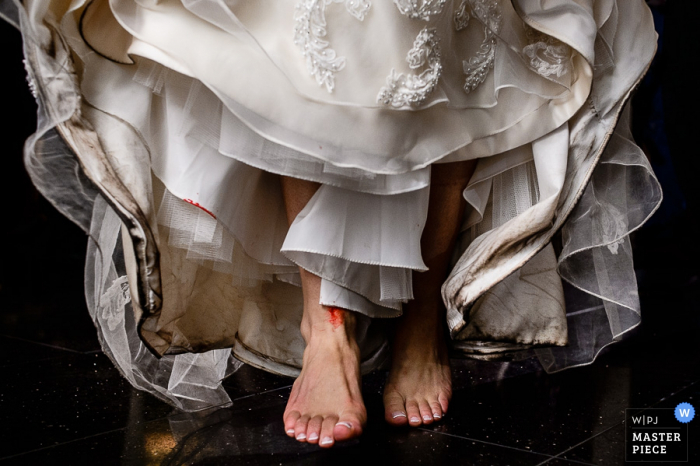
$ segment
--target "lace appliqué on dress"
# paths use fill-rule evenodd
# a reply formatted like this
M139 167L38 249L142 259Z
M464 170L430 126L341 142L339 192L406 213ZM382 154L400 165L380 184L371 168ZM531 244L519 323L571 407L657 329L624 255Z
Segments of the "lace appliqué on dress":
M458 31L464 30L468 27L471 16L467 10L467 0L462 0L458 8L455 10L453 18L455 26L455 30Z
M387 79L387 85L382 87L377 97L377 102L397 108L408 106L417 106L423 103L436 86L442 71L442 66L440 62L440 47L435 28L424 28L418 35L414 42L413 47L408 53L406 59L411 69L417 69L427 64L428 69L419 74L412 74L398 73L393 68Z
M431 15L436 15L441 13L447 0L394 0L394 3L402 14L407 16L412 19L417 19L427 21L429 21Z
M523 48L523 54L529 58L529 64L532 69L543 77L548 77L554 75L560 77L569 72L571 65L571 59L572 51L569 46L554 38L533 29L529 27L527 34L530 44Z
M101 295L99 303L99 308L103 320L107 322L107 325L110 331L114 331L124 319L124 306L131 301L129 285L127 280L127 276L121 276L113 282L111 286Z
M345 65L345 57L337 56L336 52L329 47L329 42L321 39L327 35L325 12L326 7L332 3L344 3L346 10L357 19L362 21L371 7L371 2L367 0L302 0L295 7L295 17L294 42L300 49L306 59L307 69L320 86L325 86L329 93L333 92L335 85L335 73L343 69Z
M466 76L464 87L465 93L470 93L475 90L478 86L484 82L489 71L493 68L495 59L496 35L500 30L502 18L500 6L496 0L469 0L472 9L473 15L484 24L484 38L480 47L476 55L463 62L464 71ZM455 23L458 31L457 18L455 15ZM460 10L464 5L460 5Z

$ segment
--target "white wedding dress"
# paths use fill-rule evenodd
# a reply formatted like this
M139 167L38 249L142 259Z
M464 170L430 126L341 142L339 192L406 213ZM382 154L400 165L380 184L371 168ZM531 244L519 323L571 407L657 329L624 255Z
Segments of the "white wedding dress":
M662 195L647 161L627 132L624 107L655 53L655 35L650 13L642 0L47 0L1 1L0 14L22 29L29 80L39 104L38 132L26 143L25 161L35 184L61 211L91 234L85 281L88 303L105 351L131 382L188 411L230 402L220 382L243 361L279 374L297 375L304 346L299 330L302 306L298 265L322 277L321 303L359 312L363 372L380 367L386 359L386 339L375 319L397 317L412 294L413 271L425 271L419 240L426 221L431 164L480 159L464 196L468 203L451 273L442 288L453 349L475 355L532 347L548 372L592 362L600 350L639 324L640 310L628 236L656 211ZM288 228L278 175L317 181L322 186ZM574 286L565 294L561 279Z

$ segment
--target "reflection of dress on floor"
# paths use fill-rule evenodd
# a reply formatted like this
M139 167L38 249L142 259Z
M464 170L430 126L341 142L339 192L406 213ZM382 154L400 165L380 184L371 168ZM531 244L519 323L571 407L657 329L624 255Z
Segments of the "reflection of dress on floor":
M654 54L655 40L650 14L641 0L561 0L546 2L491 0L425 0L421 1L319 0L283 1L98 0L67 3L27 0L22 8L3 1L2 14L22 27L29 77L40 105L39 129L26 146L26 162L36 185L58 208L91 234L85 281L88 303L106 352L132 383L188 410L229 402L219 382L243 361L282 374L296 375L301 363L299 265L322 277L321 302L361 313L360 338L365 372L383 364L387 341L373 318L396 317L412 294L412 272L426 270L420 254L420 235L425 224L431 164L479 158L477 169L464 194L468 204L452 271L442 289L454 348L482 354L531 345L548 372L591 362L600 350L639 323L639 308L628 235L650 216L662 196L644 157L618 121L629 96ZM278 174L321 182L322 186L288 229L285 220ZM573 286L565 297L561 277Z

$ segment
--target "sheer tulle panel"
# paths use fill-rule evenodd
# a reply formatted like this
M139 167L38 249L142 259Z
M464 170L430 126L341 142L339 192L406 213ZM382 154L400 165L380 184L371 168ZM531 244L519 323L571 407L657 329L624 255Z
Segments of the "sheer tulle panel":
M238 285L254 286L258 280L271 281L275 275L298 273L298 268L291 262L287 265L264 264L248 256L242 246L223 224L201 209L176 197L164 188L158 210L158 223L168 229L168 245L187 251L186 258L197 263L231 275L233 282ZM274 248L276 244L269 244L268 247Z
M51 38L45 25L34 25L27 16L27 12L16 3L10 0L0 1L0 13L20 26L24 40L25 65L29 87L37 102L37 131L26 140L24 148L24 162L33 184L60 212L87 232L90 228L92 205L98 190L83 173L72 150L59 135L55 128L57 124L68 120L80 106L80 96L72 75L66 71L71 69L69 52L63 47L51 48L56 55L49 57L43 50L50 45ZM33 13L39 15L49 7L43 5Z
M639 313L639 305L631 251L628 235L639 227L654 213L663 198L660 187L644 154L629 138L629 108L620 121L618 132L612 135L603 157L583 195L562 231L563 250L561 254L559 270L564 278L578 288ZM581 271L584 264L594 264L596 274L586 274ZM615 335L625 330L615 331Z
M593 361L602 349L636 327L640 321L640 309L629 234L646 221L658 207L661 200L661 191L645 156L629 138L629 112L625 111L578 202L561 229L562 250L559 256L557 269L561 277L572 286L566 286L566 314L569 331L567 347L538 348L536 352L546 370L552 372ZM482 221L474 225L462 235L461 245L464 249L473 240L520 214L522 210L537 203L539 192L534 164L529 162L491 177L491 193L482 214ZM491 324L498 313L491 309L487 320L480 319L480 308L487 308L488 297L492 294L507 296L500 288L511 287L511 293L517 293L519 288L530 286L518 281L518 277L534 263L535 257L518 272L497 285L475 303L470 311L471 321L459 338L476 339L488 335L491 339L508 326L493 329L483 334L478 333ZM469 351L475 350L465 343L456 343ZM528 310L521 306L517 314L527 314ZM505 305L505 301L500 300L499 309ZM537 305L540 311L545 308L541 303Z
M129 284L125 274L121 236L121 221L107 204L98 196L94 206L88 249L85 280L86 295L89 311L98 330L98 335L104 352L110 357L121 372L135 387L149 392L185 411L194 411L213 406L222 406L230 404L230 399L221 385L221 380L242 365L233 358L230 349L222 349L196 354L166 355L158 358L147 348L137 333L136 323L132 309Z
M20 27L20 22L19 13L17 7L12 0L4 0L0 2L0 18L6 21L11 24L15 27L19 29Z
M484 210L482 220L474 225L464 232L461 242L463 252L471 241L479 236L500 226L525 211L538 202L539 198L539 191L535 166L533 160L499 173L491 178L491 190L489 194L489 199Z
M493 203L492 228L495 228L518 216L537 203L539 196L535 167L534 162L529 162L525 164L518 166L494 177L493 182L493 191L492 195Z
M96 327L102 348L125 377L137 388L145 390L183 410L194 410L230 403L230 399L220 385L220 380L241 365L229 355L220 353L204 358L212 381L206 389L194 391L183 389L189 379L172 370L176 356L158 358L148 350L138 335L131 300L131 291L125 275L123 253L120 240L121 221L98 193L98 189L84 174L72 150L57 133L56 126L68 120L79 110L80 98L71 70L71 60L65 48L51 45L51 35L43 23L30 22L24 9L18 9L14 2L2 1L0 7L3 15L19 19L23 36L30 86L38 102L37 131L25 143L25 164L34 184L45 197L65 215L89 233L87 258L85 272L85 290L88 309ZM33 12L39 18L48 6L48 2L36 6ZM167 388L172 374L174 383L171 391ZM52 55L45 53L46 49L54 50Z

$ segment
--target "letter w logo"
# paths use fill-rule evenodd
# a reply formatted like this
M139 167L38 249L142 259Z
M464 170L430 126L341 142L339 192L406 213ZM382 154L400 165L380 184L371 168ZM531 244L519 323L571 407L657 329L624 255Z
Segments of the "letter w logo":
M688 409L681 409L679 410L680 416L685 418L690 416L690 410Z

